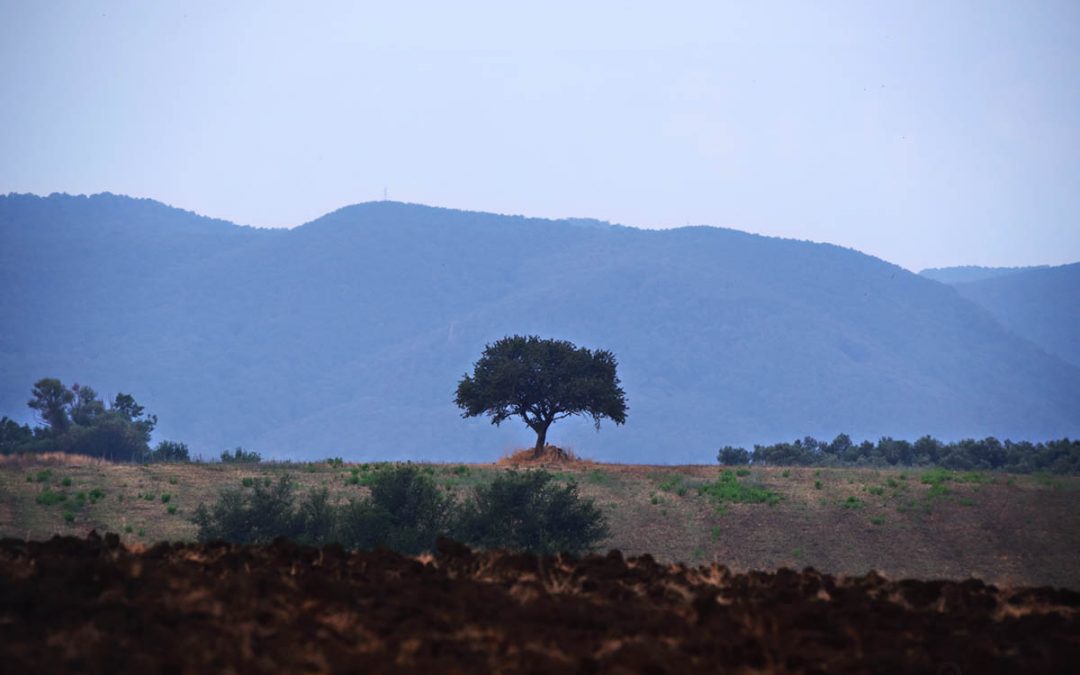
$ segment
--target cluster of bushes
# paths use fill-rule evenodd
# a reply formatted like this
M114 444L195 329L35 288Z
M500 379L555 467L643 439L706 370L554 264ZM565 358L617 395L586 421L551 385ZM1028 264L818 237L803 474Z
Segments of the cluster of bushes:
M258 452L245 450L241 447L237 447L231 452L227 450L221 453L220 460L222 463L237 464L251 464L261 462L261 456Z
M149 445L151 434L157 422L156 416L147 414L130 394L118 393L110 403L100 399L92 387L75 384L68 387L56 378L43 378L34 385L28 406L38 414L45 425L33 428L25 424L21 425L6 417L0 419L0 453L64 452L121 461L175 461L179 458L187 458L187 448L180 443L164 442L152 450Z
M954 470L996 470L1018 473L1041 472L1080 474L1080 440L1063 439L1041 443L1002 441L992 437L979 440L971 439L945 443L927 435L913 442L885 437L875 443L868 441L856 444L845 434L840 434L831 442L820 441L810 437L788 443L769 445L755 445L752 453L743 448L727 446L719 451L718 462L727 465L818 466L938 466Z
M335 504L325 487L298 498L294 481L285 475L272 485L253 480L250 488L227 490L213 506L200 505L193 516L200 541L223 540L239 543L269 543L279 536L310 545L339 544L349 549L371 549L381 545L410 555L433 549L436 536L445 535L480 548L504 548L542 553L568 552L577 553L589 550L608 535L604 516L592 501L579 497L576 484L561 485L546 471L506 472L489 484L475 487L461 505L438 488L430 475L413 464L379 468L370 483L370 496Z
M157 423L157 417L146 413L130 394L118 393L111 402L102 401L92 387L76 384L67 387L57 378L43 378L34 384L28 406L35 411L44 424L36 427L19 423L5 416L0 419L0 455L58 452L105 458L113 461L146 462L189 462L193 460L188 446L181 442L163 440L151 449L150 444L151 434ZM261 461L259 453L238 448L221 453L222 463L257 463Z

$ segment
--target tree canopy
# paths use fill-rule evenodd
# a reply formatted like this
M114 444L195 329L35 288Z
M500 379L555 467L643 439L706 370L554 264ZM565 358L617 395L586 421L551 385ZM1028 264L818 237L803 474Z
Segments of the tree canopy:
M91 386L76 384L67 387L58 378L42 378L34 384L28 404L46 426L33 429L26 425L20 426L5 417L0 424L0 453L55 451L93 456L124 461L148 461L158 459L159 455L149 447L151 434L157 422L157 416L146 413L131 395L119 392L108 406ZM187 454L187 448L170 447L164 452L174 459Z
M455 403L464 410L463 417L488 415L495 426L517 415L538 435L534 451L538 457L545 447L547 430L554 421L575 415L590 416L598 429L602 418L607 418L620 425L625 423L627 408L625 395L616 373L617 361L610 351L579 347L568 341L517 335L506 337L486 346L471 375L466 374L458 384Z

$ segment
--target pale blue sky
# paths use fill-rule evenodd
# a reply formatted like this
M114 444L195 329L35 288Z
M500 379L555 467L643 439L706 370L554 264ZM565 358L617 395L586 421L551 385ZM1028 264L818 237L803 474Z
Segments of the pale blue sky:
M381 198L385 185L391 199L470 209L553 217L588 216L644 227L707 224L851 246L913 269L954 264L1017 265L1080 261L1080 2L641 3L354 3L158 2L26 2L0 2L0 192L113 192L147 197L243 224L290 227L349 203Z

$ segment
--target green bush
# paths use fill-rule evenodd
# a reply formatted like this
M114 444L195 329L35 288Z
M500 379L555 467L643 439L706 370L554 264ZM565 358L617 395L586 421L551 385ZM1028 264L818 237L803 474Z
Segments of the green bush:
M294 485L290 476L282 476L277 485L269 488L255 482L253 491L227 490L222 493L218 501L210 507L200 504L191 519L198 527L197 538L201 541L224 540L236 543L266 544L278 537L298 539L297 520L294 510Z
M579 553L592 549L608 535L605 517L592 501L579 497L576 484L559 485L548 471L541 470L521 472L511 471L498 476L491 484L474 488L468 501L462 507L454 533L465 542L483 548L501 548L530 551L543 554L560 552Z
M740 483L737 478L736 473L729 470L723 470L716 482L708 482L698 488L700 494L709 498L719 505L727 503L766 503L773 506L780 501L781 497L772 491L756 486Z
M188 447L182 442L169 441L165 440L158 443L156 447L149 453L148 459L152 462L190 462L190 452Z
M201 503L191 518L198 528L199 541L221 539L238 543L267 543L278 537L285 537L305 544L320 545L337 542L349 548L370 548L385 546L409 554L433 549L436 536L447 532L452 516L452 502L440 493L429 475L414 465L401 465L372 471L371 496L339 506L334 505L325 489L314 491L301 500L296 499L294 481L285 475L272 487L265 481L251 480L251 490L230 490L222 493L218 501L209 507Z
M849 496L847 499L840 503L840 507L848 509L860 509L864 507L864 502L858 498L854 496Z
M44 506L51 506L63 502L67 499L67 495L60 492L55 492L47 487L35 497L36 504L37 503Z
M226 450L221 453L220 460L222 463L237 464L248 464L261 462L261 456L258 452L245 450L241 447L237 447L231 453Z
M453 501L439 491L430 473L414 464L381 467L372 473L370 482L371 496L367 499L354 501L344 508L340 518L340 542L347 547L364 549L383 546L405 553L414 554L433 549L438 535L447 533L453 517Z
M164 504L168 503L171 499L171 494L169 493L163 493L161 496L161 502Z
M72 479L69 477L64 477L61 482L61 485L65 487L70 487L72 484Z

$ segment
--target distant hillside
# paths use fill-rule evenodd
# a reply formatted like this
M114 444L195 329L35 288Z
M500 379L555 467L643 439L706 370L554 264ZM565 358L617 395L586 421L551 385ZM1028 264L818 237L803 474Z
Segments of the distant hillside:
M1005 326L1051 353L1076 366L1080 366L1080 263L1054 267L1031 268L1017 273L954 285L960 294L987 309Z
M589 456L633 462L714 461L718 446L847 432L857 437L997 435L1035 439L1080 433L1080 369L1043 352L949 287L849 249L702 227L653 232L586 221L550 221L382 202L346 207L291 231L243 228L148 201L108 195L90 197L13 195L0 198L0 387L0 413L25 416L29 386L44 374L91 384L105 393L128 390L161 418L160 436L181 439L208 453L240 444L274 456L375 458L490 459L510 447L529 444L529 433L514 421L497 430L482 420L462 420L451 402L454 387L488 342L511 333L535 333L613 350L631 407L627 426L594 432L589 424L560 422L549 438Z
M1013 274L1026 271L1046 268L1048 266L1014 267L955 266L942 268L930 268L920 271L920 275L943 283L952 284L979 281Z

